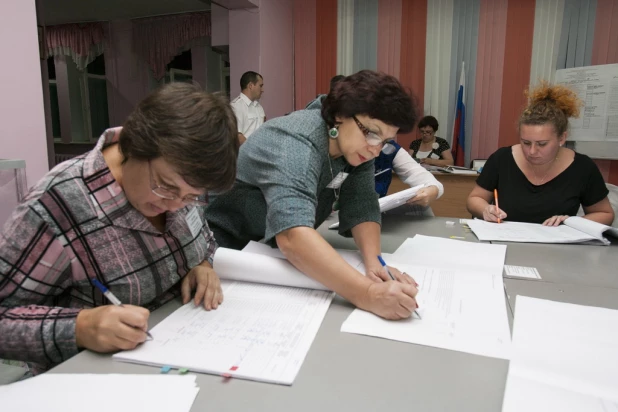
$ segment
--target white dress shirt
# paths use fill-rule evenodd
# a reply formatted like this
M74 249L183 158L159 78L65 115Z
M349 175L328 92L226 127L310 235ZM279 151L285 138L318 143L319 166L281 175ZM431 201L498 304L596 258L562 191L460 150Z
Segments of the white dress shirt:
M242 91L239 96L232 101L231 104L237 119L238 128L238 132L243 134L247 138L261 125L264 123L265 115L263 108L257 100L251 101Z

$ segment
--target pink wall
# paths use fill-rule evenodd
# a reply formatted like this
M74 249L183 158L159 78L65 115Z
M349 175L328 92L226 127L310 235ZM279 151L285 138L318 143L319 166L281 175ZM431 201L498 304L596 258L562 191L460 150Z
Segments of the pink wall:
M226 9L218 5L213 3L211 9L211 30L212 46L229 45L229 11Z
M256 8L251 9L235 10L229 10L229 41L230 45L229 49L230 65L230 96L233 100L240 92L239 80L243 73L247 71L252 71L261 72L260 61L260 11ZM265 78L265 93L268 93L268 83L269 79ZM267 108L265 107L266 117L271 117Z
M0 122L2 126L0 137L0 158L21 159L26 160L27 184L32 187L49 169L48 164L44 109L35 5L35 1L13 0L3 0L0 4L0 51L15 64L0 64L0 80L2 84L0 96Z
M267 118L272 118L281 116L294 110L293 105L293 44L294 40L293 25L293 14L294 2L287 0L260 0L260 57L261 61L260 72L264 78L264 93L261 99L261 103L265 110Z

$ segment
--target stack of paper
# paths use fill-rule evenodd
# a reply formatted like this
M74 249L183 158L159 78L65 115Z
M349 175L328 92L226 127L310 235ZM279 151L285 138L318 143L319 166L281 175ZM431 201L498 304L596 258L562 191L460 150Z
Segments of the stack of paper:
M607 245L611 243L602 235L607 234L618 237L618 229L579 217L570 217L564 221L564 225L556 226L544 226L540 224L516 222L505 222L498 224L476 219L468 221L468 225L480 241L486 241L522 242L529 243L583 243Z
M380 211L385 212L391 210L404 204L410 199L414 197L420 189L425 186L421 184L422 185L415 186L409 189L403 190L381 198L379 199Z
M357 308L342 325L341 331L373 336L493 357L508 358L510 337L502 275L506 246L473 243L418 235L409 240L393 256L384 255L388 264L410 274L419 284L418 302L422 319L415 317L400 321L389 321ZM430 262L431 266L422 266L417 262Z
M416 196L417 192L425 186L422 184L417 186L404 190L397 192L379 199L380 212L385 212L393 209L403 205L410 199ZM339 226L339 221L330 225L328 229L337 229Z
M502 412L526 411L595 412L618 412L618 311L601 308L562 303L521 296L517 296L513 334L512 353Z
M199 390L195 383L196 375L146 375L104 374L100 375L86 374L54 374L48 373L33 378L0 387L0 403L3 411L46 412L76 412L80 411L97 412L133 412L138 411L161 412L189 412Z
M225 300L217 310L205 311L202 306L197 307L190 301L151 330L153 338L134 350L119 353L113 356L116 360L160 366L166 365L201 372L288 385L292 385L334 296L332 292L326 291L324 286L300 272L285 260L265 255L218 248L214 258L214 267L220 277Z

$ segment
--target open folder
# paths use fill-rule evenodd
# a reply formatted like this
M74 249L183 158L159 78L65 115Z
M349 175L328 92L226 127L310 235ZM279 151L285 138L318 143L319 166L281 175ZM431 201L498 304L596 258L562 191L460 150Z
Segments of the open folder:
M213 266L220 278L224 295L224 303L216 310L207 311L201 306L196 306L191 302L181 307L152 329L153 340L144 343L134 350L117 353L112 357L120 361L159 366L186 368L192 371L287 385L292 384L315 337L334 295L318 282L306 276L286 260L277 257L219 247L215 253ZM360 255L351 253L343 257L355 266L362 265Z
M437 170L444 172L453 174L468 175L478 175L478 171L474 170L468 168L455 166L445 166L447 167L440 168Z
M579 217L569 217L562 225L554 227L530 223L514 222L492 223L476 219L467 221L470 228L480 241L497 241L531 243L580 243L602 245L610 245L609 241L604 235L618 236L618 229Z
M391 210L400 206L407 202L411 198L415 197L418 191L426 185L421 184L408 189L385 196L379 199L380 212L384 213L385 212ZM339 222L330 225L328 229L337 229L339 226Z

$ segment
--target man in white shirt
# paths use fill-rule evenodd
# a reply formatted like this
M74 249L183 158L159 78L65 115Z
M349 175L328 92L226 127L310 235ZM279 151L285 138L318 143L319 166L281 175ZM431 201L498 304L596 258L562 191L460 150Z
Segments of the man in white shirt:
M261 75L252 71L248 71L241 76L240 83L241 91L240 95L231 102L232 109L233 109L237 119L238 129L238 136L240 144L243 144L250 135L266 120L265 113L262 106L260 105L259 100L263 92L263 79Z

